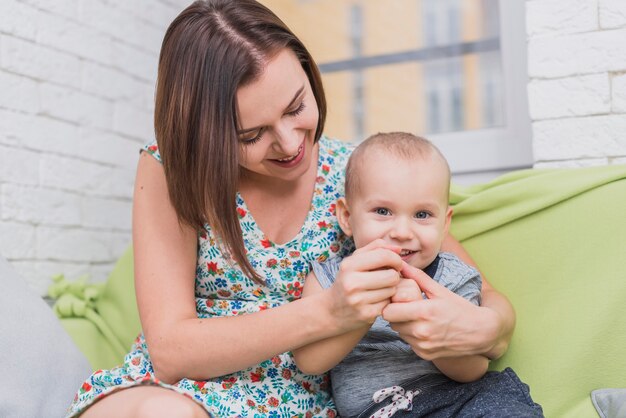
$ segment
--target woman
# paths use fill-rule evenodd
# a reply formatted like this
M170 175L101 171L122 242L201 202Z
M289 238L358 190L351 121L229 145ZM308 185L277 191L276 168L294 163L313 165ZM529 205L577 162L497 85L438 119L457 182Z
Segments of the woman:
M136 292L143 331L120 368L96 372L85 382L70 409L70 415L131 417L144 416L335 416L325 376L308 376L297 370L289 350L371 323L383 311L403 337L423 359L481 353L493 358L505 352L514 324L514 314L508 301L485 283L482 308L461 302L444 289L431 290L432 299L420 304L388 304L400 279L401 259L397 254L377 244L357 250L349 267L342 270L334 286L312 298L298 299L310 262L344 254L352 247L337 225L333 203L343 192L343 170L351 148L322 136L326 105L318 69L304 46L272 12L253 0L209 0L194 2L173 21L164 37L159 64L155 117L156 143L146 147L139 161L134 195L133 226ZM468 254L449 236L444 247L471 263Z

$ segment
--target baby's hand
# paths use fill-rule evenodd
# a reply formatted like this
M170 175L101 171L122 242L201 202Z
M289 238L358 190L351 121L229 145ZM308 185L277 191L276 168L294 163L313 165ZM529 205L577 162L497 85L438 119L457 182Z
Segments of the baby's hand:
M422 298L421 290L415 281L411 279L402 278L399 283L396 287L396 291L394 295L391 299L392 303L403 302L410 302L423 299Z

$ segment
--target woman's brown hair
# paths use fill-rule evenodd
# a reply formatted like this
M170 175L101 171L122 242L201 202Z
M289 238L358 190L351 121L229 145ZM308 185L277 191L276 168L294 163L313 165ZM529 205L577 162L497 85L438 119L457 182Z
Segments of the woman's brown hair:
M254 0L203 0L192 3L171 23L164 37L159 60L155 109L155 134L162 160L170 198L180 221L201 230L207 223L215 233L220 245L239 265L246 276L260 284L264 281L248 262L235 202L240 173L236 93L238 88L257 79L261 75L268 60L284 48L290 48L297 56L309 80L318 106L319 116L315 137L316 142L322 134L326 112L326 103L318 68L304 45L274 13Z

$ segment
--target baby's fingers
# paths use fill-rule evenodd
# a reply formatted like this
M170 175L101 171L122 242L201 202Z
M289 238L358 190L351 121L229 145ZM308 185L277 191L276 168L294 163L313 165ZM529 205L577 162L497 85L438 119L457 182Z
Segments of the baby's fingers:
M422 299L421 291L419 287L415 281L410 279L401 279L396 288L396 293L392 296L391 300L393 303L402 302L410 302Z

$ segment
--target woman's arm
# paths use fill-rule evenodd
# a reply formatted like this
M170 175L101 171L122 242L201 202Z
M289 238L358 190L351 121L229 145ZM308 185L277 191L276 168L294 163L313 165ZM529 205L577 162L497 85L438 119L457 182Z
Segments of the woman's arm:
M507 350L515 327L516 315L513 307L505 295L499 292L492 286L481 272L482 284L481 299L482 297L481 307L489 308L497 315L497 319L492 322L492 331L485 334L485 341L492 339L491 347L483 353L488 359L496 359L503 355ZM476 263L462 245L449 233L443 243L443 251L451 252L455 254L466 263L480 270Z
M402 271L405 277L415 280L429 299L407 303L391 303L384 309L383 316L420 357L429 360L445 357L455 357L479 354L491 359L501 356L507 349L515 324L515 314L509 301L492 287L487 281L483 279L482 306L476 306L430 279L421 271L407 266ZM460 244L449 235L444 242L443 250L453 252L467 263L475 266L474 262Z
M367 332L371 326L367 325L357 329L303 346L292 351L296 363L298 367L303 373L316 375L324 373L332 368L336 365L345 357ZM304 298L324 291L312 270L306 278L302 296Z
M489 361L485 356L479 355L468 355L470 356L436 358L432 360L436 367L444 374L455 381L462 382L469 382L474 381L482 377L486 372L488 367ZM396 293L391 300L393 302L408 303L423 300L421 290L418 286L416 281L406 278L401 280L397 288Z
M407 281L400 278L398 271L403 266L399 254L400 248L387 244L380 238L357 250L349 257L342 260L335 282L329 289L323 289L313 271L309 273L305 281L303 292L303 299L325 292L331 292L336 287L341 288L345 298L351 299L350 303L357 305L370 306L371 314L363 325L348 332L305 345L293 351L294 358L300 370L308 374L320 374L329 370L339 363L356 345L367 332L382 310L397 293L402 283ZM377 270L365 272L360 271L358 275L349 273L355 270L355 266L365 265L373 252L382 250L388 251L395 262L395 269ZM383 278L389 273L395 279L391 282ZM405 291L413 297L419 297L419 292ZM418 287L413 282L414 288Z
M196 315L194 290L197 250L197 233L191 227L180 224L169 198L163 168L157 161L146 153L142 153L138 167L134 193L133 212L133 238L136 292L140 317L156 375L165 382L172 383L182 378L205 379L245 369L280 353L363 326L375 311L372 307L352 303L353 299L345 298L342 287L334 286L332 291L325 292L272 309L242 316L200 319ZM392 252L384 250L372 251L366 263L352 265L348 275L368 275L367 271L397 263ZM386 279L391 287L398 279L388 274Z
M447 357L437 358L432 360L435 366L444 374L455 381L462 382L469 382L474 381L482 377L488 369L489 361L485 356L479 355L469 355L458 357ZM416 281L404 278L397 287L396 293L391 300L393 302L407 303L422 300L421 290L418 286Z

